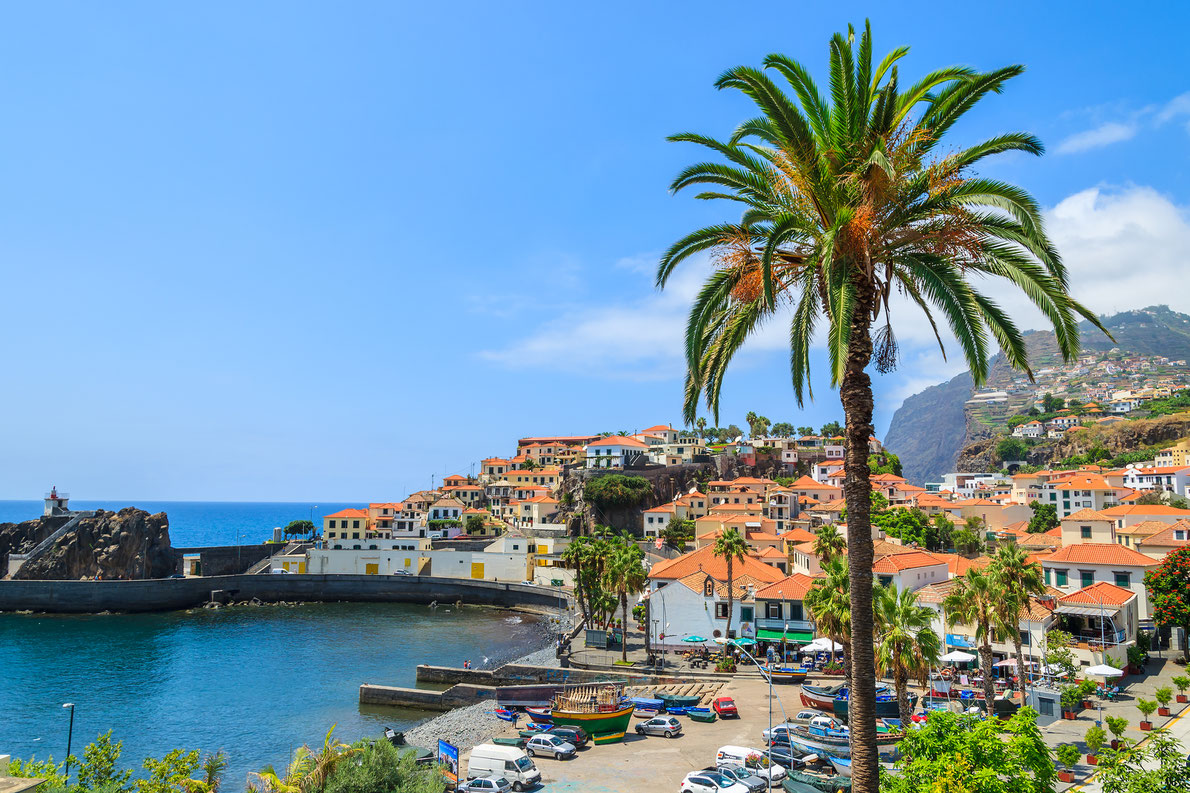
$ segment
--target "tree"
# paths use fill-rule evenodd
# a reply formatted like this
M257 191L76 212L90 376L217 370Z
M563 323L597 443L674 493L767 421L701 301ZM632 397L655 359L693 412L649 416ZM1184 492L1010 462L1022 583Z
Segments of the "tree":
M613 544L604 568L605 585L608 590L615 593L622 611L622 620L624 627L624 637L621 641L622 661L627 662L628 597L642 591L647 584L647 575L643 563L643 552L637 544L626 538L620 537Z
M249 775L248 789L262 793L323 793L331 775L344 760L359 753L361 748L343 743L332 737L336 726L332 725L325 737L323 746L316 750L307 745L297 748L283 778L271 766Z
M953 541L954 523L950 520L945 512L940 512L931 517L932 535L936 544L927 546L930 550L945 549L953 547Z
M823 437L841 437L844 433L844 428L837 420L826 423L822 427L820 433Z
M132 771L127 769L119 771L117 767L123 746L123 741L112 742L112 729L97 736L96 740L84 747L82 764L80 764L77 778L79 787L86 790L97 790L102 789L108 793L128 790Z
M608 474L587 480L584 486L584 499L593 503L600 508L636 506L654 495L652 485L645 477L616 474Z
M825 524L817 529L813 549L816 556L824 563L828 562L832 559L841 554L846 547L846 542L834 524Z
M329 776L325 788L325 793L441 793L444 789L444 777L437 766L417 764L416 753L408 749L402 750L394 746L388 740L364 741L351 745L355 755L352 762L338 764Z
M912 709L908 697L908 680L913 678L925 683L931 668L939 662L941 640L931 628L934 612L927 607L918 605L914 591L880 587L876 603L876 621L881 627L876 651L877 667L882 676L892 676L897 697L901 724L911 724Z
M899 456L891 452L886 451L881 454L882 460L879 464L872 466L871 471L875 474L891 474L902 477L903 469Z
M713 555L724 558L726 562L727 572L728 614L725 635L730 634L734 603L733 562L738 559L742 561L746 558L749 548L744 539L735 528L731 527L725 530L716 538L713 548Z
M1182 547L1169 552L1158 567L1145 573L1144 582L1148 593L1154 621L1159 626L1181 627L1185 636L1190 636L1190 548ZM1190 647L1184 645L1184 658L1190 662Z
M972 519L968 519L968 525L962 528L954 530L951 535L953 544L957 552L961 554L974 555L982 551L984 544L977 532L969 525Z
M994 686L991 643L1003 633L996 617L997 602L1001 595L999 588L993 578L972 566L965 574L955 579L956 583L944 598L943 607L950 625L962 624L974 626L979 652L985 700L990 714L994 698Z
M999 547L987 571L1001 594L997 609L997 619L1004 631L1013 641L1017 666L1018 686L1023 699L1025 695L1027 675L1019 626L1022 612L1029 608L1031 597L1045 592L1042 569L1037 562L1029 560L1027 554L1014 543Z
M174 749L160 759L146 758L143 763L144 769L149 772L148 778L135 780L136 788L139 793L188 793L192 782L191 775L200 768L200 753L196 750L187 751L182 749Z
M467 534L483 534L485 527L485 520L483 516L479 515L468 515L464 524Z
M899 744L900 758L897 762L897 773L883 776L880 790L884 793L956 793L963 791L974 793L1052 793L1056 779L1053 761L1036 722L1036 712L1024 706L1005 723L997 719L980 719L972 715L932 710L926 723L909 731Z
M1002 462L1009 462L1021 460L1026 460L1028 455L1028 445L1022 440L1018 438L1008 437L1000 440L995 447L995 458Z
M831 386L838 387L845 420L845 497L847 502L854 653L851 689L853 779L857 793L872 793L877 787L869 465L874 399L868 365L883 373L896 368L898 348L887 307L893 294L904 294L936 329L934 313L940 314L956 338L977 387L986 381L993 342L1003 350L1007 365L1030 373L1025 340L1011 317L977 287L990 277L1019 287L1053 326L1060 357L1071 362L1080 350L1078 316L1103 329L1097 317L1069 296L1067 270L1045 233L1040 204L1024 190L971 172L986 157L1010 151L1041 154L1043 145L1032 135L1011 132L965 149L948 150L942 139L964 114L1024 70L1018 65L981 73L966 67L940 69L911 84L902 84L893 65L909 51L901 46L873 65L870 28L835 35L830 44L830 93L822 95L805 66L784 55L768 55L761 68L729 68L716 87L737 89L756 102L760 115L742 123L726 142L691 132L670 139L705 146L727 161L692 164L676 177L671 189L699 188L698 198L742 203L741 218L695 230L670 246L660 261L656 285L664 287L677 266L694 254L711 253L717 265L692 305L686 332L687 379L684 412L692 419L702 396L717 416L724 375L743 343L779 311L792 310L789 339L792 383L799 406L809 392L810 352L816 329L826 341ZM796 101L776 82L787 80Z
M814 433L814 428L810 426L799 426L797 430L798 435L803 437L806 436L812 436Z
M763 437L767 435L770 422L768 418L759 415L750 411L746 414L745 419L749 426L749 438L754 439Z
M1056 504L1045 503L1035 500L1029 503L1032 513L1026 530L1030 533L1043 533L1061 525L1057 515Z
M707 428L707 418L699 416L695 421L695 425L699 437L704 438Z
M1155 730L1143 746L1127 745L1118 750L1109 750L1100 755L1098 772L1096 778L1105 793L1149 793L1153 791L1168 791L1172 793L1187 793L1190 789L1190 776L1186 772L1185 751L1174 737L1166 730Z
M772 425L771 431L774 436L784 438L792 437L796 432L796 428L791 424L787 422L777 422Z
M309 520L304 519L302 520L294 520L290 522L284 527L283 532L285 536L294 536L307 535L313 537L316 530L315 524Z
M729 425L721 430L721 442L728 443L734 442L737 438L741 438L744 434L742 430L734 423Z
M562 551L561 559L567 567L574 570L575 595L583 621L589 623L590 615L584 584L584 564L590 553L591 541L588 537L577 537Z
M851 668L851 636L850 578L849 567L845 561L837 557L822 563L824 577L816 578L804 598L804 604L810 611L817 631L843 647L845 669L849 672Z
M1069 677L1074 675L1078 667L1074 657L1073 648L1074 644L1072 636L1067 632L1055 629L1047 632L1043 640L1042 649L1042 661L1045 666L1057 668L1062 675Z

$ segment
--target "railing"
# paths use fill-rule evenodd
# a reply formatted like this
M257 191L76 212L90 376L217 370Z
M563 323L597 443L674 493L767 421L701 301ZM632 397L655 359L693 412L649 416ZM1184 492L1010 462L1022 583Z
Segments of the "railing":
M813 631L814 625L812 621L806 620L788 620L762 617L755 620L756 627L759 629L772 630L784 630L787 626L789 630L808 631Z

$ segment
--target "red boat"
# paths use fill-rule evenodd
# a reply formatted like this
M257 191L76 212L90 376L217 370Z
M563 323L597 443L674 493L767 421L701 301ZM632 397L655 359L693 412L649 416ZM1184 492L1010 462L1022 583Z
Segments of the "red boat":
M712 706L716 714L721 718L738 718L739 716L736 705L731 697L719 697L713 700Z
M800 693L801 702L804 706L830 713L834 713L834 700L841 690L845 688L845 684L838 684L827 686L812 686L803 684Z

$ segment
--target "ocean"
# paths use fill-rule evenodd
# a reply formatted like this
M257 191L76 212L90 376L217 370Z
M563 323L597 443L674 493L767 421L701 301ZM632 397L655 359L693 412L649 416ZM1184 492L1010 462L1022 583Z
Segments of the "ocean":
M130 506L143 509L150 513L164 512L168 514L171 543L177 547L254 544L271 539L273 527L283 527L293 520L312 519L317 527L322 527L322 516L349 507L363 507L365 503L227 502L161 501L93 501L72 499L68 505L73 509L85 510L100 509L115 511ZM44 502L31 500L11 501L0 500L0 523L30 520L42 515Z

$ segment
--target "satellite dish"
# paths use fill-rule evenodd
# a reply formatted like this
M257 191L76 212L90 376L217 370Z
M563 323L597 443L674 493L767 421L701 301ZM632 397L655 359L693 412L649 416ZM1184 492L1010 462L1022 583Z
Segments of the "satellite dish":
M698 491L697 490L697 485L692 485L688 492L690 493L688 494L693 494Z
M736 438L733 442L734 443L740 443L744 440L742 435Z

